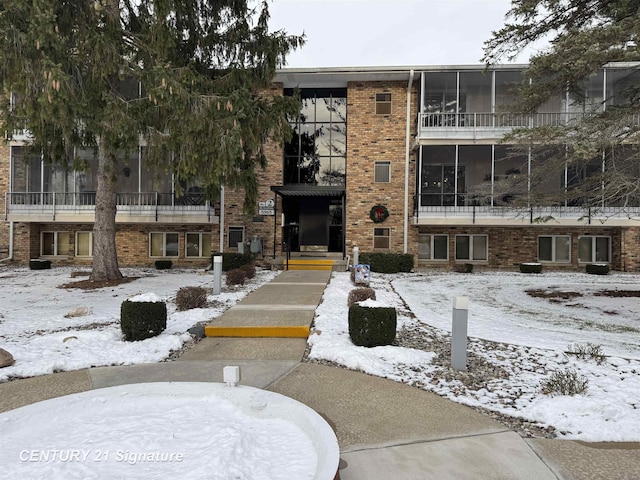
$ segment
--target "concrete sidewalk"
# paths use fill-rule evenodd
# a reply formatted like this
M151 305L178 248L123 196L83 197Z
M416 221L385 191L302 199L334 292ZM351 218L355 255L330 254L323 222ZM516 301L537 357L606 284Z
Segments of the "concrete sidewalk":
M623 445L595 445L559 440L526 440L490 418L471 409L433 394L388 380L344 369L302 362L307 340L300 338L227 338L209 337L202 340L182 355L177 361L121 367L101 367L32 378L0 384L0 412L45 399L92 389L131 383L178 381L222 382L222 368L228 364L241 366L241 384L262 388L288 396L308 405L324 417L336 432L341 451L341 480L481 479L640 479L640 451L637 444ZM331 274L327 271L289 271L253 292L214 322L232 326L254 317L266 325L311 325L313 314Z

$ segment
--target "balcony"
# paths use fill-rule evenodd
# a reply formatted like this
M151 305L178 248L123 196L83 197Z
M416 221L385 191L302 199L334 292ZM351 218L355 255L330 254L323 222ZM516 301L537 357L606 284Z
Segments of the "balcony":
M117 193L116 223L142 223L217 224L219 220L214 207L201 193L188 193L180 198L171 193L146 192L144 193ZM45 192L7 192L5 196L5 221L28 222L92 223L95 219L96 192L67 193Z
M640 207L602 207L595 209L587 209L579 207L560 206L546 207L535 206L525 207L477 205L473 206L419 206L415 205L412 221L412 225L468 225L491 226L509 226L538 224L552 226L602 225L611 226L640 226Z
M569 125L579 121L584 117L585 113L573 113L565 112L525 114L479 112L472 113L419 113L418 118L418 142L425 140L495 140L510 132L515 128L529 127Z

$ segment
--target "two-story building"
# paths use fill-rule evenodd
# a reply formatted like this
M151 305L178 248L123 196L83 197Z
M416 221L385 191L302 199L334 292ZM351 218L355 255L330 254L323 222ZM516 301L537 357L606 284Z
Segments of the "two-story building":
M356 244L362 251L411 252L419 266L451 268L455 263L472 263L489 268L511 268L520 262L543 262L551 268L578 268L585 263L609 263L614 270L640 271L640 205L621 205L604 199L595 211L587 211L561 195L585 173L573 171L569 164L561 174L549 175L542 186L530 180L546 166L534 147L514 149L502 142L502 137L516 127L566 124L598 109L615 108L630 82L640 83L638 64L609 65L585 83L585 97L577 99L568 94L552 99L532 114L507 113L503 108L513 100L513 87L522 81L524 66L361 67L357 68L282 69L273 81L272 95L290 95L298 88L303 101L299 116L289 119L294 135L285 145L267 145L268 168L262 173L255 216L242 215L242 192L226 189L218 202L208 203L196 185L186 187L184 196L175 195L171 175L159 178L145 168L143 144L136 153L120 159L121 171L118 177L117 243L120 265L151 265L155 259L170 259L182 266L207 264L212 251L250 251L268 260L281 257L285 244L294 255L346 257ZM74 153L86 166L77 172L42 163L38 157L25 158L24 137L17 136L0 150L0 211L4 212L4 223L0 228L0 257L25 262L31 258L48 258L61 263L83 264L91 262L96 160L92 150L79 148ZM533 192L538 189L558 193L552 203L537 204ZM520 178L519 188L504 191L505 179ZM592 168L608 168L605 152Z

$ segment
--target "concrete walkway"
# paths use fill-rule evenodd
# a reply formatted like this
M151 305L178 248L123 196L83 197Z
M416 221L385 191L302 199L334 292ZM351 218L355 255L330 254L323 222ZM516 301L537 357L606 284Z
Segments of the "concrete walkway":
M302 362L307 340L299 338L229 338L209 337L202 340L182 355L177 361L121 367L101 367L38 377L0 384L0 412L46 399L87 390L130 383L175 381L222 382L222 368L227 365L241 366L241 384L266 389L288 396L308 405L322 415L335 430L341 450L341 480L505 479L640 479L640 446L636 444L613 444L597 445L557 440L526 440L490 418L471 409L433 394L388 380L344 369ZM218 325L247 325L247 318L256 319L262 325L310 325L331 271L287 271L249 295L214 322Z

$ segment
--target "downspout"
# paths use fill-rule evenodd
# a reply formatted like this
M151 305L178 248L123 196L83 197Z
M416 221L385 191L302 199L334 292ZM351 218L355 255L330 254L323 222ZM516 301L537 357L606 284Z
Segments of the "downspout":
M219 252L222 253L224 252L224 211L225 207L224 192L224 186L222 185L220 189L220 212L219 219L220 231Z
M410 152L411 111L411 92L415 70L411 69L409 75L409 79L407 88L406 117L406 138L405 161L404 209L403 242L403 253L408 253L408 236L409 220L408 216L409 206L409 174Z
M9 225L9 254L8 258L7 258L0 260L0 262L10 261L13 260L14 246L14 223L12 220Z

